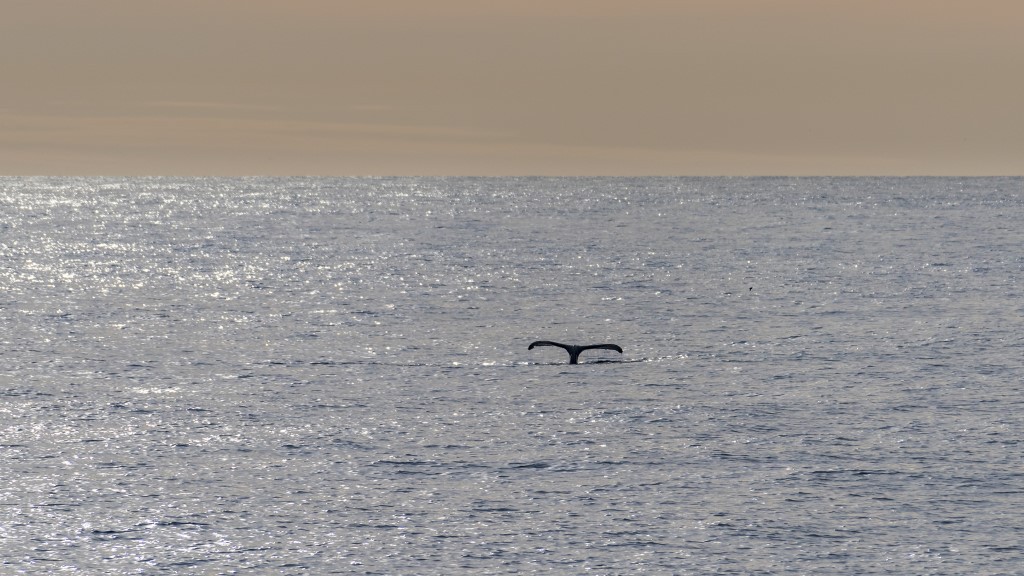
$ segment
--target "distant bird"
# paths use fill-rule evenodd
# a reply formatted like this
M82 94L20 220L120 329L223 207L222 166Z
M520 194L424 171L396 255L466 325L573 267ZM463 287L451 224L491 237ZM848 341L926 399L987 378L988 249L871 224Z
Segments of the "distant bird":
M612 344L576 345L563 344L550 341L535 341L529 345L528 350L532 350L536 346L555 346L565 349L570 355L570 364L578 364L578 359L581 352L591 349L604 349L611 350L622 353L622 349L618 345Z

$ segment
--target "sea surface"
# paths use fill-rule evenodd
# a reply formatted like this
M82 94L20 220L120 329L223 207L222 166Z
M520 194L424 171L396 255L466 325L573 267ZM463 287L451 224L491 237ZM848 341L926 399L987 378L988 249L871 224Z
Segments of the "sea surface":
M1019 574L1024 565L1024 178L886 178L0 178L0 574ZM559 348L526 348L539 338L577 344L616 343L625 351L586 351L575 366Z

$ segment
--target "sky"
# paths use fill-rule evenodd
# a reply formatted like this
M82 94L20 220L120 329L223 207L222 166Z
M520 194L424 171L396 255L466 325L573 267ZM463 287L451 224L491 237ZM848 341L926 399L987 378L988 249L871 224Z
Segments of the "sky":
M1007 0L0 0L0 175L32 175L1021 175L1024 165L1024 1Z

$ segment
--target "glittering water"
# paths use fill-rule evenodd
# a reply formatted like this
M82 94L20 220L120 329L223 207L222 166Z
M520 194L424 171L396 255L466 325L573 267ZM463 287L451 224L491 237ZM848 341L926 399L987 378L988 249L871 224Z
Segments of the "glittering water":
M1023 399L1024 179L94 179L2 178L0 187L0 573L371 574L530 573L673 574L1008 574L1024 567ZM591 351L574 367L558 348L525 349L533 339L621 344L625 352Z

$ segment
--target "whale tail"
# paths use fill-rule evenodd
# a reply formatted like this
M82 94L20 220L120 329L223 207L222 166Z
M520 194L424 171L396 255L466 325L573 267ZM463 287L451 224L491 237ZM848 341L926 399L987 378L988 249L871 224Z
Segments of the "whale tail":
M528 350L532 350L536 346L553 346L562 348L568 352L570 356L569 364L578 364L578 359L581 352L592 349L604 349L611 350L622 353L622 349L618 345L612 344L576 345L565 344L549 341L535 341L529 345Z

